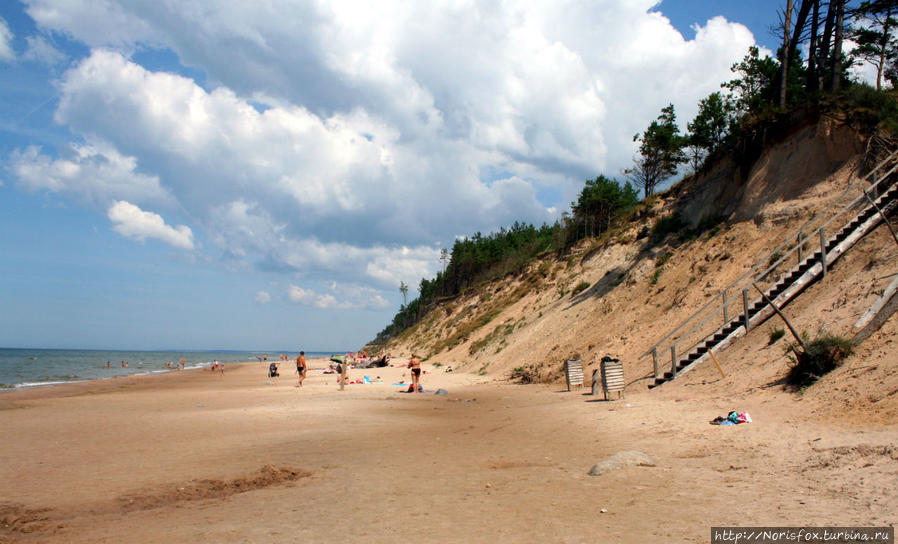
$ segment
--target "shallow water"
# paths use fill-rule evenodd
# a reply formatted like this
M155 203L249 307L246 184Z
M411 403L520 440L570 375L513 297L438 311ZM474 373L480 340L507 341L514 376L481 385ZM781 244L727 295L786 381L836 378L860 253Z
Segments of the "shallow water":
M110 378L118 376L167 372L166 363L177 363L183 358L187 369L209 366L216 360L224 363L254 361L266 354L262 352L226 351L146 351L90 350L22 349L0 348L0 389L13 389L57 384L78 381ZM308 358L327 357L332 353L306 352ZM268 352L268 361L278 361L280 355L276 352ZM123 361L128 366L122 367ZM287 354L294 357L298 354Z

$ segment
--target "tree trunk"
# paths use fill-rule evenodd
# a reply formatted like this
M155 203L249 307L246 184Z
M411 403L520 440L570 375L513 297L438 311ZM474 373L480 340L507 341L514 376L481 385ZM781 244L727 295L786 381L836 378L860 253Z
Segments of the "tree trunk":
M890 3L887 7L886 15L883 23L882 36L880 43L880 56L878 61L876 86L877 90L881 90L881 83L884 67L886 62L888 43L890 36L891 29L889 23L891 20L891 15L894 7Z
M793 3L792 0L787 0L787 5L783 22L783 41L781 67L780 73L779 106L783 108L786 106L786 96L788 77L790 46L790 29Z
M792 37L789 43L789 58L790 60L796 57L797 48L801 40L801 36L807 23L808 16L811 10L812 4L816 9L817 0L803 0L796 17L794 29L792 33Z
M834 27L834 36L832 56L832 81L830 89L834 93L839 91L841 80L841 71L842 65L841 61L842 55L841 51L842 45L844 26L844 10L845 0L830 0L836 7L836 18Z
M835 19L835 11L834 2L830 2L827 13L822 40L820 45L818 57L818 89L822 89L826 88L825 83L825 79L827 75L827 69L830 52L830 43L832 35L833 24Z
M818 67L818 50L817 37L819 22L819 0L812 0L811 34L809 44L808 68L806 78L806 86L809 92L813 93L819 90L817 77Z

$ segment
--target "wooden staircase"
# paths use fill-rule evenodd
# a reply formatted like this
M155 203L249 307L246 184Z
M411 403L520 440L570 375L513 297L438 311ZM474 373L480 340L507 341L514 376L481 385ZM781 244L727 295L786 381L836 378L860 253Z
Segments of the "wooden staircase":
M654 363L654 380L650 387L656 387L672 380L707 359L711 350L720 351L776 313L769 301L781 308L796 297L810 285L824 276L829 268L864 236L878 226L898 204L898 149L887 156L867 177L881 173L870 187L808 236L801 230L788 239L751 270L727 287L716 297L643 354L640 359L652 354ZM724 315L723 324L718 328L678 355L678 345L690 342L689 336L695 333L722 309ZM773 285L765 289L758 287L758 283L768 277L795 252L799 255L797 264L780 276ZM741 290L742 310L730 319L728 309L732 302L727 293ZM671 362L668 370L662 373L659 364L659 348L669 349ZM843 216L848 216L857 213L832 236L826 237L826 227L833 228L836 220ZM811 243L818 248L805 257L805 249ZM780 257L780 250L791 243L791 249ZM761 265L772 260L772 264L758 273ZM749 293L753 297L763 292L764 296L758 296L749 304ZM685 333L686 325L697 322Z

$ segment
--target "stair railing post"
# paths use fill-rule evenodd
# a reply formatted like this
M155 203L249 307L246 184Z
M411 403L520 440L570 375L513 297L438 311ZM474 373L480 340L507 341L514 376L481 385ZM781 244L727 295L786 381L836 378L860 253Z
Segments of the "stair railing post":
M722 294L723 308L723 314L724 326L729 322L728 303L727 289L724 289Z
M744 314L744 325L746 332L749 332L749 310L747 288L742 290L742 294Z
M659 369L659 365L657 353L657 347L652 350L653 363L654 371L654 376L656 380L662 377Z
M821 254L822 276L825 277L827 270L826 255L826 240L823 227L819 228L819 233L821 248Z
M671 371L672 379L677 377L677 369L676 348L676 344L672 344L670 349L671 353Z
M870 203L877 211L881 218L888 228L897 245L898 243L898 236L892 226L888 219L882 210L870 196L865 190L864 194Z
M797 251L798 261L799 265L803 260L803 254L804 236L802 231L799 231L798 236L798 247Z

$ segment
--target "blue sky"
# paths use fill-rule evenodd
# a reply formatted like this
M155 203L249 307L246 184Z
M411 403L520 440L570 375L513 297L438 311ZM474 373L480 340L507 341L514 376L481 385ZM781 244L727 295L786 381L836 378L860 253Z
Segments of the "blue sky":
M325 4L282 0L256 6L226 1L12 0L0 3L0 236L0 346L53 348L337 350L357 348L389 323L402 301L400 280L414 287L438 270L440 248L450 248L455 237L494 230L516 221L553 222L574 200L584 181L601 173L619 178L634 154L633 134L643 129L667 103L675 104L682 128L695 114L697 101L716 89L751 44L776 47L768 31L782 2L607 0L588 2L423 3L337 1Z

